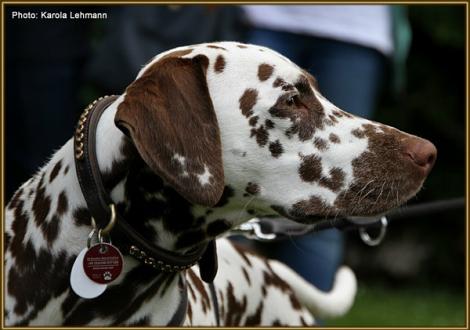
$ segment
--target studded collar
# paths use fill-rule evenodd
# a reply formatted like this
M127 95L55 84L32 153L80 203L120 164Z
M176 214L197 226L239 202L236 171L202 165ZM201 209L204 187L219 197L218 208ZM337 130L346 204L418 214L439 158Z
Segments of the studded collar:
M177 273L189 268L199 262L201 277L205 282L212 282L217 272L217 262L215 241L203 244L184 254L180 254L162 248L153 244L147 240L139 233L115 210L111 199L104 188L96 156L96 131L99 119L108 106L119 97L113 95L101 97L86 107L79 120L74 137L74 147L76 170L80 186L90 212L98 228L102 230L103 234L114 233L122 237L123 244L119 247L122 253L129 255L149 266L159 271Z

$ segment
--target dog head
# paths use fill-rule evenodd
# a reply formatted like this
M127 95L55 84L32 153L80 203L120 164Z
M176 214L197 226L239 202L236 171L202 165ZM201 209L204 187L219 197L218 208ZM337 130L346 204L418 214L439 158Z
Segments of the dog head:
M333 216L364 216L378 214L403 203L418 192L435 161L436 149L430 142L388 126L357 117L340 110L321 95L314 77L281 55L265 47L226 42L179 48L159 55L143 68L135 81L127 88L124 100L119 106L115 119L117 125L131 137L139 153L148 166L180 194L194 204L211 207L219 202L225 187L231 189L231 208L246 209L248 204L253 215L273 215L277 213L298 221L309 222L318 217Z

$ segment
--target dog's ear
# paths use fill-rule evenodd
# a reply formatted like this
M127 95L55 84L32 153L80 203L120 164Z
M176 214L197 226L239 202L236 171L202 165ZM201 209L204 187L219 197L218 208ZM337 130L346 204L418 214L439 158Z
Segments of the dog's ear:
M211 207L218 202L224 189L224 179L219 128L207 85L206 74L208 63L207 57L200 55L193 58L181 58L171 57L161 59L150 67L134 82L126 90L124 101L119 105L115 118L115 124L131 137L139 153L148 166L184 197L191 202Z

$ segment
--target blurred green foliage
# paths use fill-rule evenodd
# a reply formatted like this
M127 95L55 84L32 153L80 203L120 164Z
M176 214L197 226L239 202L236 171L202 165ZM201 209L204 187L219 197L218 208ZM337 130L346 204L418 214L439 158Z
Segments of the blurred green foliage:
M453 327L465 325L465 297L462 293L441 289L437 284L435 288L425 287L388 287L381 284L373 283L359 283L359 287L355 303L350 312L343 317L325 322L327 326L346 326L350 327L361 326L377 326L384 327L391 326L398 327L402 326L423 327Z

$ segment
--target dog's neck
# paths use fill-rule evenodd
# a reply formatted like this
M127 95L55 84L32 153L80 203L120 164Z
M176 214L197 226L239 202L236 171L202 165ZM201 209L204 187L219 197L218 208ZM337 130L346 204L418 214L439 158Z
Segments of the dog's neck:
M119 211L127 221L149 241L166 249L182 252L222 234L235 226L252 218L254 211L245 206L254 198L245 192L239 192L234 188L226 186L223 194L218 204L210 208L191 204L168 185L145 164L138 154L130 139L121 132L114 124L114 118L118 105L123 100L121 95L103 114L99 122L97 132L97 157L104 184Z

